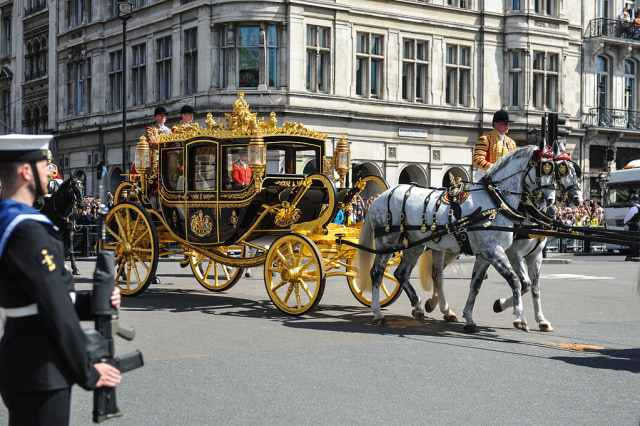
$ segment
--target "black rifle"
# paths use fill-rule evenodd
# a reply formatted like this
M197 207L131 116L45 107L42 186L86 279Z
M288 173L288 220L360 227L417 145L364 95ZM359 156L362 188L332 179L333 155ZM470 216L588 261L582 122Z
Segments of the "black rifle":
M95 330L87 330L87 335L89 342L88 352L93 362L104 362L114 366L124 373L142 367L144 364L141 352L137 350L121 357L115 357L114 335L117 335L131 341L135 336L135 330L122 328L119 324L117 318L117 311L112 305L110 299L115 286L114 262L115 253L103 250L97 254L96 267L94 273L92 300L92 313L95 323ZM121 417L122 413L117 406L115 387L99 387L94 390L93 422L99 423L114 417ZM102 248L106 243L106 236L105 217L108 212L105 203L107 199L106 188L104 184L107 172L106 168L103 164L101 172L100 189L102 203L101 208L101 230Z
M103 362L110 364L119 369L122 374L143 366L144 364L141 352L137 350L121 357L115 357L114 336L117 335L131 341L135 335L135 330L122 328L114 317L117 311L111 304L110 298L114 288L114 252L103 251L98 254L94 278L92 297L92 313L95 323L95 330L88 330L87 334L90 343L89 348L90 357L94 363ZM98 423L114 417L121 417L122 414L117 405L115 387L99 387L94 390L93 422Z

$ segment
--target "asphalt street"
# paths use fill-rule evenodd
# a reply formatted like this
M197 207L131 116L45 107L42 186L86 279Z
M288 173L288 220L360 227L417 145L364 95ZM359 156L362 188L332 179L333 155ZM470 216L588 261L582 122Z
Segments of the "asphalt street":
M281 314L267 297L261 270L255 268L253 278L244 278L227 292L213 293L200 286L189 270L180 268L177 260L162 260L159 266L160 285L151 285L143 295L124 299L119 322L135 327L137 335L132 342L117 340L118 355L140 348L145 358L145 367L126 374L117 389L122 418L107 421L113 425L418 425L494 424L499 425L640 425L640 297L637 290L640 263L624 262L623 256L579 256L554 254L543 264L541 284L544 313L555 329L552 333L539 332L534 320L530 294L523 298L531 333L512 328L512 312L493 313L494 299L511 295L507 284L492 268L478 297L473 317L481 330L475 335L464 334L462 314L474 259L465 256L446 275L445 290L450 304L461 322L445 323L438 311L431 313L423 323L414 320L405 294L383 311L389 320L389 326L372 326L372 313L352 296L344 277L331 277L316 311L298 318ZM74 386L72 399L72 425L91 425L92 394ZM80 260L81 276L76 280L78 289L89 288L95 260ZM423 300L428 297L415 278L413 282ZM7 411L0 406L0 423L7 423Z

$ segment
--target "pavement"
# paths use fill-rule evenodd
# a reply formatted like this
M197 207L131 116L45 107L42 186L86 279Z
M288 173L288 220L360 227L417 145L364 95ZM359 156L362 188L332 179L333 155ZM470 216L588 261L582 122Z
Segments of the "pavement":
M297 318L281 314L267 298L261 268L253 268L253 278L242 278L233 288L221 293L206 291L177 260L162 260L159 265L160 284L151 286L143 295L124 299L120 315L120 324L135 326L137 334L133 342L116 341L118 355L140 348L145 358L145 367L126 374L117 389L119 405L125 416L108 421L114 425L418 425L515 425L640 425L640 299L638 292L640 265L624 261L624 256L580 256L552 253L542 266L541 287L544 314L556 330L552 333L540 332L535 324L530 294L522 298L532 331L527 333L512 327L512 312L493 313L493 300L511 295L503 279L492 268L477 298L474 318L481 332L471 335L464 333L462 314L474 258L462 257L445 275L445 295L461 322L444 322L438 310L428 315L423 323L413 319L405 295L383 310L390 323L385 327L371 325L372 313L351 295L344 277L329 277L322 300L315 311ZM72 425L90 425L92 396L76 386L72 395ZM85 259L80 262L81 276L76 279L77 288L90 288L93 261ZM414 277L412 281L423 300L428 297ZM0 423L7 423L6 411L0 406Z

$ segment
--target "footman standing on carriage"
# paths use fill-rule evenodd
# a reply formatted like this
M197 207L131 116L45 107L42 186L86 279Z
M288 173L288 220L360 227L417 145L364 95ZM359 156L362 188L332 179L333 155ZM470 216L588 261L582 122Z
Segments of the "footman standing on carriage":
M627 214L624 219L624 225L627 225L629 231L638 233L639 227L638 222L640 218L640 206L638 203L638 195L633 195L630 199L631 206ZM625 257L625 261L633 260L638 257L638 246L632 244L630 247L629 256Z
M0 179L3 184L3 199L0 204L0 307L5 309L6 321L0 345L0 393L9 413L9 425L36 425L47 424L64 425L69 423L71 386L76 383L85 389L107 386L113 387L121 381L120 372L114 367L105 363L92 364L87 354L87 341L79 322L79 314L87 318L91 310L91 295L89 291L74 293L72 276L64 266L63 244L57 231L47 217L31 207L35 198L46 194L51 171L47 165L47 151L51 136L8 135L0 137ZM120 304L119 290L116 286L110 300L117 309Z
M499 110L494 113L492 122L493 130L479 138L475 145L473 157L473 165L477 168L474 179L478 183L485 175L487 170L496 163L499 158L516 149L516 142L506 135L509 129L509 123L511 123L508 112L504 110Z

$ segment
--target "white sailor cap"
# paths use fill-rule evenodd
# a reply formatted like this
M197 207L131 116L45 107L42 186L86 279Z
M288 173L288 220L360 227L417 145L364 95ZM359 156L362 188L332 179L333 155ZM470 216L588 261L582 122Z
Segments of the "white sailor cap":
M47 159L47 155L49 148L49 143L52 138L52 135L36 135L14 134L0 136L0 162L23 162L37 161Z

